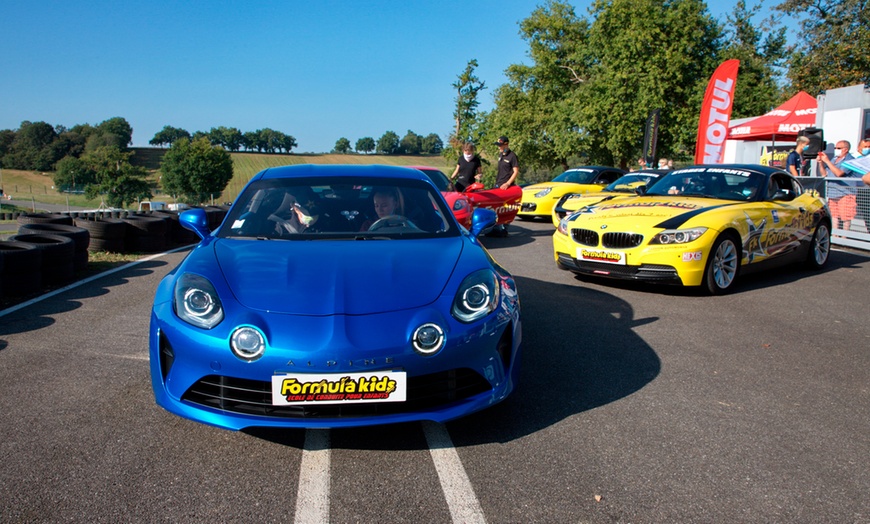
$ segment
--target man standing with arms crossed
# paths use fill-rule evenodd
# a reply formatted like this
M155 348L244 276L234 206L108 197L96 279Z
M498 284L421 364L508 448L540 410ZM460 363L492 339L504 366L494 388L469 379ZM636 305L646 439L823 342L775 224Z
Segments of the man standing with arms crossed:
M509 149L509 138L501 135L495 143L499 149L495 189L500 189L504 190L514 185L519 173L518 160L517 155ZM499 224L492 232L497 236L508 236L506 224Z

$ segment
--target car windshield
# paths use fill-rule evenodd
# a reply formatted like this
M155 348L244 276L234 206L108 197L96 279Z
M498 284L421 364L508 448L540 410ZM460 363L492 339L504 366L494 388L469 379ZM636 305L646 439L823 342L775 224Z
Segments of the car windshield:
M434 169L418 169L426 174L440 192L453 192L456 190L450 180L442 171Z
M593 183L597 175L597 172L589 169L577 169L566 171L554 178L552 181L557 182L581 184L589 184Z
M631 173L621 177L617 180L607 186L602 190L605 192L614 192L635 193L637 188L642 185L651 186L661 175L657 173Z
M670 196L677 195L740 201L747 201L756 200L760 195L760 190L765 181L765 176L759 173L737 169L717 168L699 168L682 169L674 171L661 178L648 189L645 194L650 195Z
M320 178L282 178L258 180L248 186L234 204L217 235L221 238L241 238L301 240L330 239L395 239L452 236L460 233L439 192L429 184L421 180L394 178L346 177L324 177Z

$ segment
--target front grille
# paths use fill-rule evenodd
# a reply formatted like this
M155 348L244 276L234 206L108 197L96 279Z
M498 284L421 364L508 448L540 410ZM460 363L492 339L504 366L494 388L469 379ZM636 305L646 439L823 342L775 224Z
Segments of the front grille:
M490 390L491 386L482 376L470 369L463 368L426 375L408 378L407 398L405 402L350 404L272 406L271 382L212 375L204 377L192 385L181 399L186 401L204 406L229 412L249 415L284 418L325 418L366 417L389 414L423 411L465 399Z
M602 244L604 248L621 249L633 248L640 245L643 240L643 236L639 234L615 232L606 232L602 237Z
M594 247L598 247L599 236L597 232L585 229L571 229L571 238L577 243L583 245Z

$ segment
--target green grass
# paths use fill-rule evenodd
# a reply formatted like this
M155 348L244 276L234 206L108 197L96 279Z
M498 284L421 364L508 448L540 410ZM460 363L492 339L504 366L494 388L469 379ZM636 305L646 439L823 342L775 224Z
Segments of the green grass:
M267 168L295 164L359 164L363 165L378 164L403 166L414 165L425 165L435 167L449 173L453 166L442 157L437 155L406 156L402 155L318 154L265 154L244 152L231 154L234 170L234 175L221 196L215 196L215 203L231 201L235 199L248 181L257 173ZM78 207L95 208L101 204L101 199L87 199L84 195L61 193L54 189L51 173L25 171L2 169L2 187L17 200L21 200ZM134 154L131 158L131 163L142 166L149 170L148 179L154 188L154 200L175 201L160 192L159 183L159 166L163 155L168 149L150 148L132 148ZM30 211L30 208L18 211Z

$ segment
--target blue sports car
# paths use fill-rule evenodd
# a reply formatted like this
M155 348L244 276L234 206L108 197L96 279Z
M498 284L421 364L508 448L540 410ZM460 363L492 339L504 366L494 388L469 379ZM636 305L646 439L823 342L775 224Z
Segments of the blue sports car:
M149 335L151 376L157 403L172 413L207 424L235 430L251 427L343 427L422 420L447 421L499 403L514 389L518 375L521 339L520 305L514 278L495 261L475 237L496 223L496 214L486 209L475 210L470 232L459 226L439 191L423 173L393 166L330 166L273 167L254 175L217 229L210 232L203 209L182 212L180 222L203 238L181 264L165 277L156 290Z

